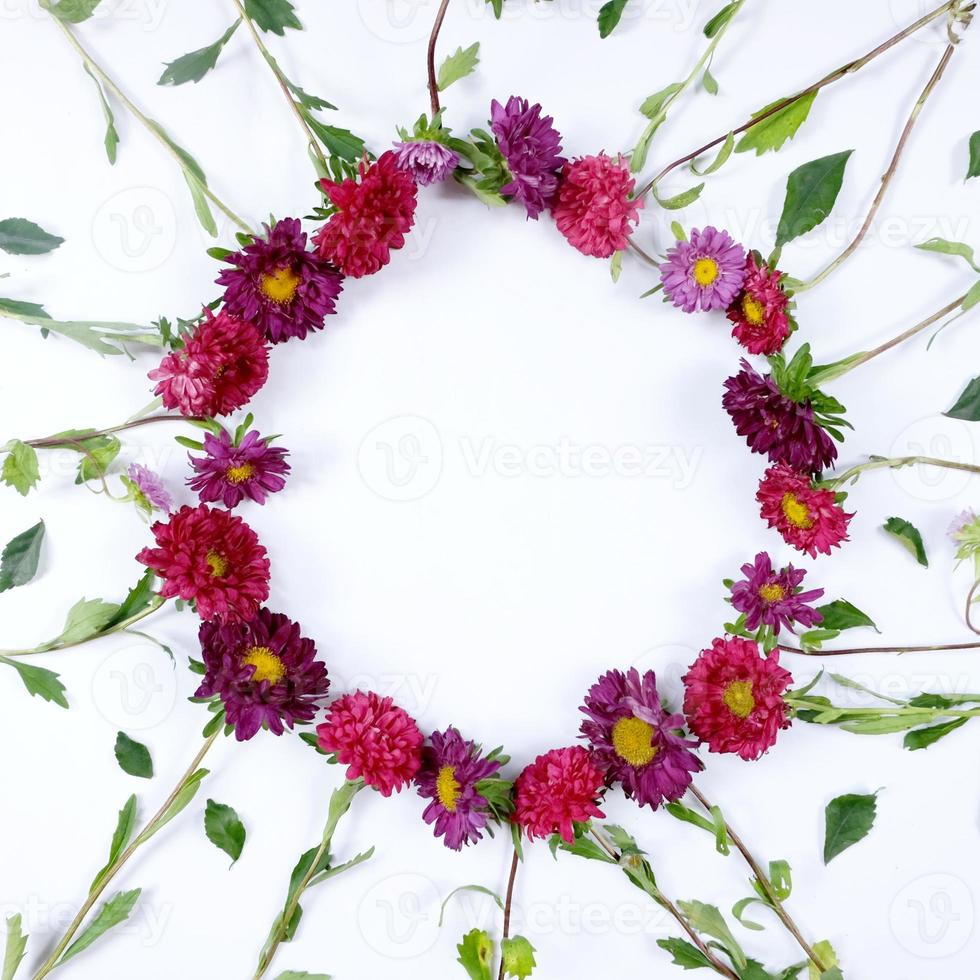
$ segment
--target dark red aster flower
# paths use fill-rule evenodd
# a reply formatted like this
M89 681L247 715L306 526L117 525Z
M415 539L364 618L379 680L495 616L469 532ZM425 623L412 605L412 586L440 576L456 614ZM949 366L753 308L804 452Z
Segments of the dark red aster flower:
M151 568L164 580L159 594L194 602L198 613L204 621L216 618L223 622L234 622L252 618L269 594L270 569L266 551L251 528L240 518L222 510L214 510L203 504L195 508L184 506L170 516L169 522L156 522L151 529L158 547L142 549L136 559Z

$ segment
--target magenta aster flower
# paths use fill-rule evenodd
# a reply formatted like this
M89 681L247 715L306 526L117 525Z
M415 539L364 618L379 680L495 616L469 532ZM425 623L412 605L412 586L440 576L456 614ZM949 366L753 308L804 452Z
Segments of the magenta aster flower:
M746 616L745 628L752 633L764 624L772 628L775 635L784 627L792 632L795 622L809 629L823 621L823 615L809 604L823 596L825 590L817 589L804 592L800 586L807 572L789 565L778 572L774 570L770 556L764 552L756 555L754 563L746 563L740 568L745 579L734 583L731 588L731 599L733 607Z
M606 816L597 805L603 790L603 775L594 763L591 754L580 745L552 750L539 756L521 772L515 783L515 807L514 820L525 832L529 839L548 837L557 833L569 844L574 840L574 823L586 822L592 818Z
M475 843L482 838L482 830L486 827L490 813L487 799L478 791L478 783L495 776L501 767L498 761L482 757L480 749L474 742L464 740L456 728L450 727L443 732L434 732L430 737L430 745L423 748L421 767L414 780L420 797L432 800L423 813L425 823L435 824L435 836L444 838L445 846L458 851L465 844Z
M528 100L512 95L504 106L496 100L491 101L491 127L499 148L507 163L512 179L500 188L501 194L515 198L525 206L528 218L537 219L541 212L551 205L558 187L558 174L566 162L561 155L561 137L553 125L553 118L549 116L542 117L540 104L529 105Z
M779 285L784 273L770 267L750 253L746 259L744 284L741 292L727 309L727 317L734 325L732 332L734 338L751 353L769 356L780 351L793 328L787 310L790 299Z
M325 316L336 313L335 305L342 288L343 276L332 264L306 248L307 236L297 218L279 220L273 227L266 226L266 237L256 239L242 250L225 258L232 267L221 272L216 282L225 287L224 302L227 312L255 324L271 343L279 343L294 338L303 339L311 332L323 328Z
M285 477L291 469L285 458L288 453L284 448L274 447L255 430L251 430L236 445L225 430L217 437L209 433L204 438L205 457L188 457L197 474L186 481L189 487L199 494L200 500L207 503L220 501L230 510L246 498L263 505L268 494L277 492L285 486Z
M704 768L691 749L698 743L677 733L684 728L684 715L668 713L663 707L657 690L655 674L649 670L641 677L635 667L625 674L618 670L608 671L591 687L581 710L588 718L581 724L581 732L591 745L595 762L605 773L607 785L620 782L627 797L655 809L664 802L679 799L692 781L691 774Z
M799 472L817 473L832 465L837 457L837 449L831 437L817 422L810 400L794 401L782 393L771 376L762 377L743 358L740 372L726 380L722 404L732 419L738 433L745 438L752 452L766 454L771 462L783 462Z
M296 724L311 722L330 685L325 664L317 658L314 640L301 636L301 627L280 613L274 613L263 607L248 621L225 625L215 622L201 624L199 636L206 672L195 697L204 698L219 696L224 705L228 722L235 727L236 738L240 741L249 740L263 727L279 735Z
M745 280L746 251L733 240L727 232L709 226L702 230L692 229L689 241L679 241L667 253L666 261L660 265L661 278L666 296L686 313L728 308L740 291Z
M427 186L447 179L459 164L459 154L436 140L420 139L394 143L395 161L398 167L409 172L419 186Z
M137 490L145 499L150 509L155 508L169 514L174 508L174 499L167 489L160 475L138 463L132 463L127 470L127 476Z

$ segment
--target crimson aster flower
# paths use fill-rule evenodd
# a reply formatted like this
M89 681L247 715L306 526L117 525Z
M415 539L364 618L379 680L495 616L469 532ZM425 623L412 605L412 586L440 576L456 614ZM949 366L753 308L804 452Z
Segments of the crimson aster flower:
M306 247L307 237L298 218L284 218L271 227L265 225L267 234L224 259L233 267L222 271L216 282L226 288L223 299L227 313L252 322L273 345L293 338L302 339L312 332L323 328L325 317L336 312L336 301L342 290L343 277L336 268Z
M390 697L382 697L373 692L357 691L337 699L330 705L326 720L317 727L318 745L326 752L334 755L337 762L347 765L346 778L351 781L362 777L366 784L376 789L386 798L412 781L420 767L423 737L416 723L402 708L395 706Z
M818 553L830 554L832 548L848 540L848 524L855 514L845 512L837 500L836 494L831 489L814 487L810 477L782 464L767 469L759 485L756 498L761 505L761 515L769 527L777 529L787 544L813 557Z
M465 844L475 843L481 839L490 815L488 800L479 792L478 785L481 781L494 777L500 769L500 762L482 756L480 748L473 742L464 740L455 727L449 727L443 732L432 732L429 745L423 748L421 766L415 778L418 796L433 801L424 809L423 818L427 824L435 824L435 836L444 838L445 846L458 851Z
M323 179L320 184L336 211L314 237L320 256L330 261L346 275L357 278L375 273L390 261L390 252L404 246L405 235L413 226L418 186L411 174L399 166L394 151L386 151L373 163L361 162L359 166L360 180L349 178L339 182Z
M394 143L394 152L397 165L410 174L419 186L427 186L447 179L459 164L459 154L440 142L428 139L416 139Z
M500 188L500 194L514 198L524 205L528 218L537 219L541 212L551 205L558 187L558 175L566 161L561 155L561 137L553 125L553 117L541 115L542 109L540 104L529 105L528 100L512 95L504 106L496 100L491 101L491 114L490 125L498 146L505 160L512 179Z
M195 508L184 506L171 515L168 522L156 522L151 528L157 547L144 549L136 556L138 561L154 570L163 581L160 595L194 602L198 613L204 621L216 618L226 623L250 619L268 597L270 573L268 556L253 530L242 520L226 511L212 509L203 504Z
M188 456L189 460L196 474L187 480L188 486L198 494L202 502L222 502L230 510L246 498L263 505L268 494L277 492L285 486L285 477L291 469L284 457L289 454L286 449L272 446L254 430L250 430L236 444L225 430L217 436L205 434L203 445L206 457Z
M262 727L282 736L284 728L312 721L321 701L329 690L329 681L324 663L317 659L315 641L301 635L301 627L282 614L273 612L263 607L250 620L228 624L209 622L201 624L199 638L206 672L195 696L199 698L221 697L228 723L234 726L237 741L251 739Z
M728 307L727 317L734 325L732 336L752 354L770 356L780 351L792 330L787 310L789 298L779 286L783 273L770 267L750 252L746 258L742 290Z
M817 589L804 592L800 586L807 572L789 565L778 571L774 570L770 556L763 552L757 554L753 563L747 563L740 567L745 579L732 584L731 599L733 607L746 616L745 628L752 633L764 624L772 628L775 635L783 628L792 631L795 623L810 628L822 622L823 615L809 604L823 596L825 590Z
M715 638L710 648L703 651L682 679L685 686L684 710L692 732L708 745L711 752L737 754L746 761L757 760L775 743L779 730L789 727L788 709L782 695L792 682L792 675L778 664L778 651L762 656L756 643L739 637Z
M698 743L677 733L684 728L684 715L668 713L661 704L654 672L648 671L641 677L635 667L625 673L615 669L600 677L590 689L581 710L588 718L581 724L581 732L591 746L595 763L605 772L607 784L621 782L626 797L656 809L662 802L675 800L683 795L692 780L691 774L704 768L691 748Z
M633 229L631 223L638 222L638 209L643 206L643 200L630 198L635 182L624 159L620 156L614 158L602 153L596 156L586 156L565 164L561 174L558 193L552 208L552 214L559 230L574 248L587 255L606 259L626 247Z
M710 226L701 230L693 228L688 241L679 241L667 251L666 261L660 265L661 278L666 296L685 312L704 311L727 308L741 289L745 278L745 252L742 246L736 243L727 232Z
M548 837L557 833L569 844L574 840L574 823L587 821L593 817L603 817L604 813L597 806L604 784L603 775L595 765L589 752L580 746L552 750L539 756L521 772L515 783L515 821L526 833L529 839Z

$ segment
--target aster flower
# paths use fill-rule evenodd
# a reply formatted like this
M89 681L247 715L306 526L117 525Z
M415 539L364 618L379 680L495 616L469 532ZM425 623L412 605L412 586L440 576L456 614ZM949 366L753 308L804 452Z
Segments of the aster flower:
M606 258L625 248L633 229L632 224L638 221L638 209L643 206L643 200L630 198L635 185L627 164L621 156L614 158L602 153L596 156L586 156L565 164L561 174L559 190L551 211L558 228L574 248L587 255Z
M817 473L830 466L837 459L837 449L831 437L818 421L810 400L795 401L783 394L771 376L762 377L743 358L740 372L726 380L722 404L732 419L738 434L745 438L752 452L766 454L771 462L784 462L799 471Z
M746 259L744 272L745 276L741 292L730 304L727 311L727 318L735 325L731 335L752 354L771 356L780 350L793 329L787 311L789 299L779 284L784 273L771 268L755 254L749 253Z
M528 100L512 95L504 106L495 99L491 103L490 125L511 176L511 180L500 188L500 193L520 201L525 207L528 218L537 219L541 212L551 205L558 187L558 174L567 161L561 156L561 137L553 125L553 118L549 116L542 117L540 104L529 105Z
M745 615L745 628L752 633L763 624L771 628L775 636L784 628L792 631L795 623L810 628L823 621L823 615L809 604L824 595L822 588L803 592L801 584L807 572L789 565L779 571L774 570L770 556L763 552L757 554L753 563L747 563L740 567L745 578L731 585L731 601L734 608Z
M209 433L204 437L203 448L207 455L203 457L188 456L196 475L187 479L188 486L198 494L202 502L221 502L230 510L246 498L263 505L268 494L277 492L285 486L285 477L291 469L284 457L289 454L285 448L274 447L255 430L248 431L243 437L234 441L223 429L217 437Z
M843 511L834 492L826 488L815 488L810 478L783 464L768 468L760 482L756 497L761 506L761 515L769 527L777 529L787 544L813 557L818 553L830 554L832 548L848 540L848 525L854 514Z
M595 765L589 752L580 746L552 750L539 756L521 772L515 783L515 821L526 833L529 839L548 837L558 832L568 844L574 840L574 823L585 822L594 817L605 817L597 805L603 788L604 776Z
M660 265L661 278L666 296L686 313L728 308L742 288L746 273L745 267L746 257L745 250L733 240L727 232L709 226L702 230L692 229L689 241L679 241L667 251L666 261Z
M143 465L137 463L133 463L128 467L126 480L127 486L137 503L146 513L150 513L154 508L169 514L173 510L174 504L173 497L167 489L161 476Z
M270 569L266 551L251 528L239 518L221 510L214 510L202 504L195 508L184 506L172 514L168 522L156 522L151 528L157 547L144 549L136 556L138 561L154 570L163 581L160 595L194 602L198 613L204 621L216 618L225 624L252 618L269 594Z
M390 261L390 252L404 246L405 235L413 225L416 206L417 186L411 174L400 168L394 151L386 151L373 163L362 162L359 166L360 180L348 178L340 182L323 179L320 184L336 211L314 237L320 256L336 265L345 275L358 278L375 273Z
M588 718L581 724L581 732L591 746L595 763L605 774L607 785L620 782L627 797L655 809L663 802L677 800L692 782L691 774L704 768L692 749L697 743L677 734L684 726L684 715L668 713L663 707L657 690L655 673L648 671L641 677L635 667L627 673L614 669L601 677L590 689L581 710Z
M458 851L465 844L475 843L481 839L491 813L490 801L480 792L480 782L494 778L502 765L495 757L483 757L480 748L474 742L465 740L454 726L442 732L435 732L429 737L430 745L423 747L421 766L414 780L419 796L432 801L425 809L423 818L427 824L435 824L435 836L444 838L445 846Z
M285 728L312 721L320 702L327 694L329 683L325 664L317 659L315 641L301 635L301 627L282 614L262 608L248 621L228 624L209 622L201 624L199 637L206 673L195 695L199 698L221 697L228 723L234 726L238 741L250 739L263 727L281 736Z
M412 781L420 767L423 737L414 720L388 697L382 697L373 692L356 691L334 701L330 706L325 722L317 726L318 745L326 752L333 754L337 762L347 765L346 778L351 781L361 778L387 798Z
M233 267L222 271L216 282L225 287L223 302L228 313L252 322L273 345L293 338L302 339L312 332L323 328L325 317L336 312L336 301L341 292L343 277L336 268L306 247L307 236L297 218L279 220L273 227L265 226L267 234L224 259Z
M973 525L977 525L978 519L974 511L970 508L966 508L956 516L950 524L947 530L947 535L951 542L955 544L961 544L969 535L969 531L973 530Z
M429 139L415 139L394 143L395 160L399 168L408 172L419 186L427 186L444 180L451 176L460 161L459 154L440 142Z
M739 637L716 638L709 649L704 650L682 679L685 686L684 710L692 732L708 745L711 752L735 753L747 761L758 759L775 743L780 729L789 727L788 709L781 695L792 682L792 675L778 664L778 650L763 658L756 643Z

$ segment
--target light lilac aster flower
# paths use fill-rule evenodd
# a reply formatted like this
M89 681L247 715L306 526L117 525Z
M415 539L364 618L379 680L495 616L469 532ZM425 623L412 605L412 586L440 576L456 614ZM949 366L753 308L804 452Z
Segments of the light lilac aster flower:
M442 181L450 176L459 163L459 154L439 142L432 140L416 140L394 143L395 161L398 167L409 172L420 186L425 186Z
M151 506L168 514L173 510L174 502L172 495L166 488L161 476L143 465L133 462L127 469L127 475L137 489L146 499Z
M789 565L779 571L774 570L770 556L764 552L756 555L754 562L745 564L740 568L745 579L734 583L731 589L732 607L746 615L746 630L755 631L763 624L772 627L775 635L784 627L792 632L795 622L809 629L823 621L823 615L809 604L824 595L822 588L804 592L800 586L807 572Z
M209 433L204 438L205 457L188 456L196 474L187 480L188 486L198 494L202 502L222 501L225 507L231 509L246 498L263 505L267 495L283 489L290 466L285 461L286 449L272 446L252 429L236 445L224 430L217 437Z
M746 254L742 246L737 244L727 232L709 226L702 230L692 229L689 241L679 241L667 253L666 261L659 266L666 296L686 313L728 308L742 288L746 273L745 265Z
M655 674L649 670L641 677L635 667L627 673L614 669L601 677L590 689L581 710L588 718L581 725L582 736L591 744L595 764L604 771L607 785L620 782L627 797L655 809L664 802L678 799L692 782L691 774L702 769L702 763L690 749L698 743L677 733L684 728L684 715L668 713L663 707L657 690Z
M977 521L977 516L971 508L966 508L952 520L947 530L947 535L951 541L955 544L961 543L963 532L970 525Z

